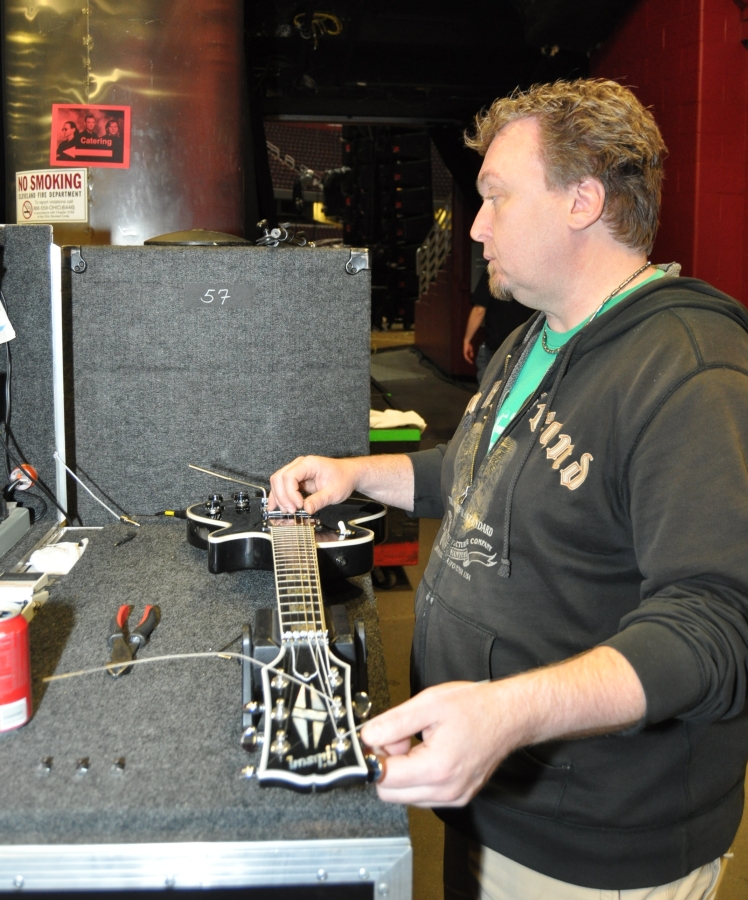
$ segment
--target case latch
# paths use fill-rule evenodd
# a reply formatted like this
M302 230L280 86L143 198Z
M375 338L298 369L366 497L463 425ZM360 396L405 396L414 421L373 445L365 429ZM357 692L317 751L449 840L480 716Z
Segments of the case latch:
M357 274L361 271L370 269L370 251L366 248L351 248L350 253L350 257L345 266L346 272L353 275Z
M73 272L80 274L84 272L87 268L87 263L81 254L81 247L69 247L70 254L69 263Z

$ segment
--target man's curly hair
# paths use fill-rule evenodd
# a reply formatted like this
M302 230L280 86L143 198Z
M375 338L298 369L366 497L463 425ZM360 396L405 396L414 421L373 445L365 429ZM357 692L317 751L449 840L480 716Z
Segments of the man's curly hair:
M542 154L549 188L563 189L590 176L598 178L604 186L606 195L603 220L614 237L627 246L650 254L657 230L664 159L667 149L652 115L628 89L613 81L597 79L579 80L535 85L524 91L517 89L508 97L500 98L476 116L474 132L465 134L466 145L485 155L495 136L508 124L519 119L531 117L537 120L540 129Z

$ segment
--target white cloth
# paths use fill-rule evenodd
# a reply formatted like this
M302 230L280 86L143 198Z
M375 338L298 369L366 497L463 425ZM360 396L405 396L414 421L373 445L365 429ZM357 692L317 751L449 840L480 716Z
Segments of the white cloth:
M51 574L67 574L72 568L84 552L88 543L88 538L83 538L80 543L68 542L61 542L47 546L33 552L29 559L29 570Z
M375 429L384 429L414 426L418 428L422 433L428 425L425 421L417 412L411 410L406 412L392 409L388 409L384 411L370 410L370 428Z

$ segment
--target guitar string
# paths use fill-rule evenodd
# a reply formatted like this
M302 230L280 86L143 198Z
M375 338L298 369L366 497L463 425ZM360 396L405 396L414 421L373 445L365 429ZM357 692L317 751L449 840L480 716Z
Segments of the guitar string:
M164 654L159 656L130 660L125 664L127 668L142 665L173 660L181 660L206 658L246 660L261 669L264 668L271 672L285 676L299 685L308 687L310 691L324 698L322 692L312 685L287 673L282 669L263 662L249 655L230 651L200 651L191 653ZM100 672L107 672L124 666L110 663L105 665L46 676L41 679L44 684L83 676Z
M333 704L333 693L329 663L326 652L324 652L321 637L324 627L316 548L313 526L309 525L299 527L299 542L303 543L305 580L313 616L313 636L310 646L311 654L318 682L325 690L323 697L328 710L329 721L332 728L337 733Z
M305 561L306 583L310 592L311 606L315 617L313 637L310 646L318 680L325 688L324 697L327 705L330 724L339 739L347 737L352 733L340 730L332 705L334 698L332 679L332 670L326 645L322 643L320 636L324 629L324 624L316 547L313 526L301 526L299 533L299 542L304 544L303 556ZM348 718L348 724L351 724L352 711L347 708L345 714Z
M225 660L235 659L248 661L259 668L264 668L276 674L281 674L302 686L307 686L309 690L317 694L324 699L324 695L312 685L294 677L280 669L260 661L250 655L228 651L204 651L199 652L168 654L129 661L126 667L152 664L174 660L183 660L207 658ZM47 676L41 679L43 683L48 683L80 677L101 672L107 672L116 667L111 664ZM366 723L362 723L338 736L347 738L352 734L361 730Z
M308 601L313 598L309 559L313 560L315 579L315 587L319 596L319 580L313 526L300 523L299 518L295 517L296 525L272 529L272 537L276 579L276 585L279 590L279 615L283 621L283 613L280 597L280 582L289 583L285 565L280 566L275 551L285 549L287 554L296 556L296 571L302 576L296 580L296 591L302 595L304 622L308 637L311 630L310 650L318 683L324 688L324 692L312 687L310 678L303 678L296 667L296 654L291 646L292 669L295 673L297 682L308 685L323 702L331 723L334 727L335 718L333 710L331 688L328 671L324 677L320 669L320 657L325 658L320 649L319 630L315 627L313 631L309 628L309 610L311 606L316 627L316 607ZM302 544L305 540L306 552L302 554ZM306 558L306 568L301 564ZM293 630L287 620L286 626ZM308 598L303 594L306 589Z
M314 637L314 650L313 657L318 676L324 686L332 704L333 696L332 671L326 646L323 646L320 636L323 632L325 626L321 595L315 537L313 528L309 527L305 530L306 552L306 564L309 571L309 581L313 595L313 607L315 616L319 616L318 628L315 628ZM331 713L331 723L337 731L334 713Z
M133 666L144 666L153 663L167 662L176 659L180 660L193 659L218 659L225 660L229 659L246 660L259 668L266 668L277 675L283 675L303 687L306 683L279 669L244 653L235 653L225 650L210 650L196 653L168 653L161 656L150 656L145 659L134 659L127 663L128 667ZM106 666L94 666L89 669L79 669L73 672L62 672L57 675L45 675L41 681L46 684L56 681L63 681L69 678L80 678L86 675L92 675L98 672L109 672L113 667L111 663ZM349 737L363 728L366 722L362 722L338 737ZM310 684L305 687L324 698L323 694ZM469 684L485 684L491 680L487 678L481 681L471 682Z

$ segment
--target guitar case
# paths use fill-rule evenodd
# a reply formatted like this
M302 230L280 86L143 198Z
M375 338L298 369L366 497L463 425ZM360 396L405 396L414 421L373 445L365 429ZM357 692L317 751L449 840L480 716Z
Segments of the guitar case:
M90 246L64 249L63 263L66 447L67 464L116 511L143 516L169 509L184 509L212 492L226 493L226 484L188 468L189 463L263 483L279 467L302 453L341 456L368 453L370 290L369 254L349 248L154 246L137 247ZM72 481L67 482L70 510L86 525L103 525L113 518Z

